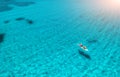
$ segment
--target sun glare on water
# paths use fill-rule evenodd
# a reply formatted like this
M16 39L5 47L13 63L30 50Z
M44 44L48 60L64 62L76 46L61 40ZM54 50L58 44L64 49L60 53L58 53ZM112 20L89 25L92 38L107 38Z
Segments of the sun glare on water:
M82 7L79 9L83 8L82 9L84 8L84 10L82 10L89 14L98 15L102 16L103 15L107 17L107 16L111 16L112 19L112 17L116 17L120 16L120 0L86 0L88 1L76 2L79 4L73 6L80 8L78 7Z
M120 0L106 0L105 2L108 7L113 8L119 8L120 6Z
M120 0L115 0L116 2L120 2Z
M97 1L94 0L91 2L92 6L96 7L101 8L105 11L110 12L116 12L120 11L120 0L95 0Z

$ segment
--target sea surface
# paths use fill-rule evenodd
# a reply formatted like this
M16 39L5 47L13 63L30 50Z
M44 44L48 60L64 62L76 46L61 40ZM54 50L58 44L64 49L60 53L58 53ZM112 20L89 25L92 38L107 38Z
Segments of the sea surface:
M111 0L22 0L0 0L0 77L120 77L120 3L116 4L113 2L110 3ZM88 51L83 50L78 44L82 44L87 47Z

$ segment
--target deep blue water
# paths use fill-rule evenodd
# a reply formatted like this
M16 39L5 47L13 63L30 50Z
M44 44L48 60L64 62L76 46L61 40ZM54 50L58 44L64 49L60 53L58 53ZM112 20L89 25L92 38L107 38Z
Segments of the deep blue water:
M0 77L119 77L120 75L120 21L119 23L120 15L119 13L120 11L118 8L114 10L109 8L103 7L102 5L98 7L98 6L94 4L94 0L84 0L86 1L78 0L35 0L37 1L29 0L23 0L25 1L17 0L0 0L0 57ZM87 47L89 51L84 51L77 45L81 43Z

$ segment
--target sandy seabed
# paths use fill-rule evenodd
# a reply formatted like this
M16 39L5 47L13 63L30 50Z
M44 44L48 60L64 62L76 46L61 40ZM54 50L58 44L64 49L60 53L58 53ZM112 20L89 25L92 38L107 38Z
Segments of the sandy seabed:
M114 6L106 2L108 5L103 4L103 2L99 3L99 0L96 1L92 0L91 1L87 0L83 1L77 0L67 0L63 1L55 0L40 0L34 1L30 0L25 2L19 2L12 0L7 0L10 2L5 2L5 0L2 0L1 4L4 4L0 8L0 65L0 77L119 77L120 75L120 24L119 19L120 21L120 16L118 6ZM83 43L89 50L88 52L82 51L78 45L79 43Z

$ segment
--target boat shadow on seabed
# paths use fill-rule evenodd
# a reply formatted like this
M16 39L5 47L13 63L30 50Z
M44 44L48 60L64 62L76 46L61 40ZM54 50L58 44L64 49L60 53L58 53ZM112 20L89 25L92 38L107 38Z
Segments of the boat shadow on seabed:
M91 60L90 54L89 56L88 54L84 52L79 49L78 50L79 54L88 59Z

